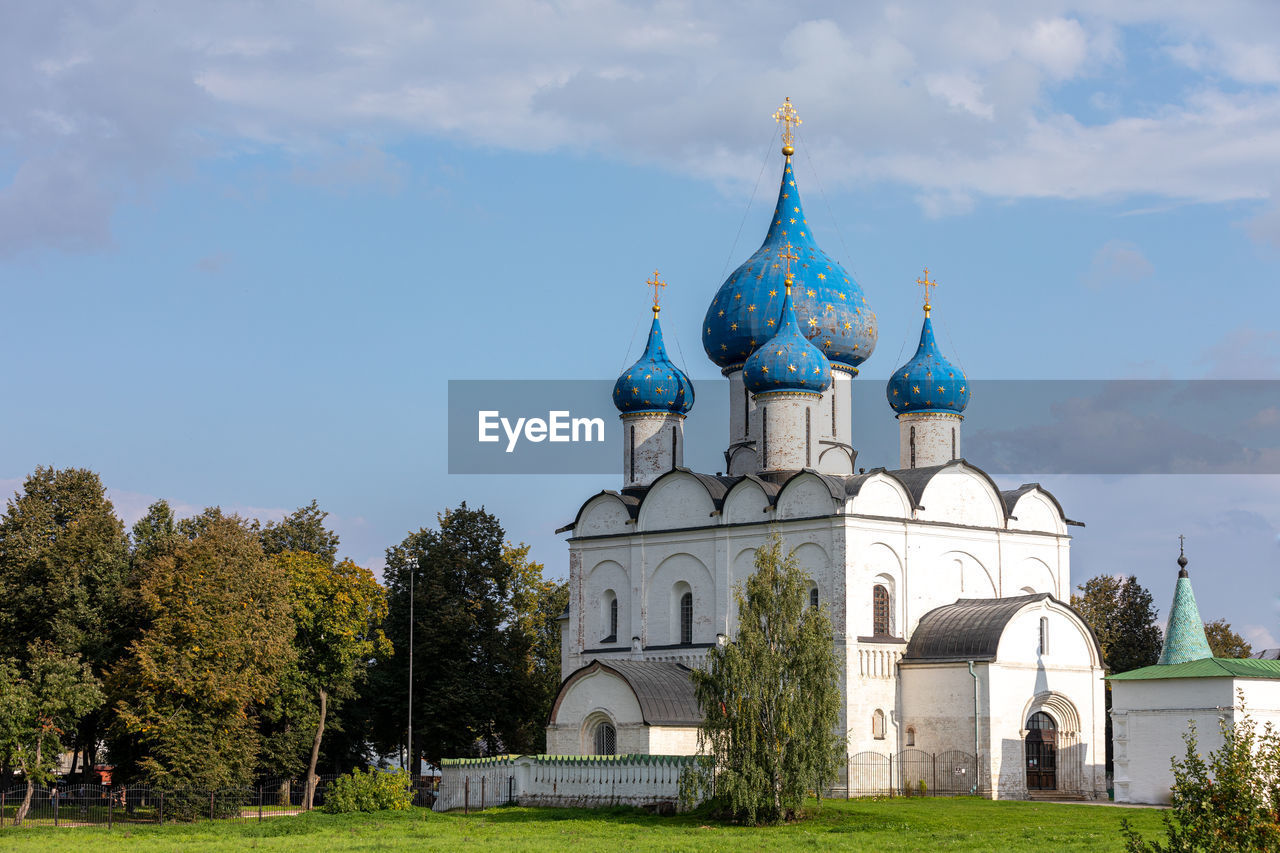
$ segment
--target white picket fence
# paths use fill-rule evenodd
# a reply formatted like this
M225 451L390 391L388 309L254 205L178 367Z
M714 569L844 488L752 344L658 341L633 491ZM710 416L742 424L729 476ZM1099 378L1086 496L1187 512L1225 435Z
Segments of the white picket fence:
M511 803L527 806L593 807L618 804L648 807L678 807L680 775L697 760L691 756L632 755L604 756L580 756L521 755L474 759L445 759L442 763L439 793L433 809L440 811L467 808L480 808Z

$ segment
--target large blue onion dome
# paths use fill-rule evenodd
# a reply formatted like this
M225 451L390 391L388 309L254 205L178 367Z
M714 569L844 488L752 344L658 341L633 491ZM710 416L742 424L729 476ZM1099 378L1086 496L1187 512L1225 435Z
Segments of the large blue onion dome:
M941 413L960 414L970 401L966 377L962 370L944 357L938 349L930 317L931 304L925 303L925 316L918 347L914 356L904 365L896 370L887 384L886 393L890 406L897 414L920 413Z
M653 310L653 320L646 348L640 359L619 377L613 391L613 403L622 414L648 413L685 415L694 405L694 388L688 376L671 362L666 353L658 317L659 309L656 303Z
M777 333L767 340L748 357L744 366L744 386L754 394L789 391L821 394L831 383L831 367L828 358L802 333L792 306L792 297L788 290L783 299Z
M787 157L772 223L761 247L726 279L708 308L703 325L703 346L710 359L727 372L743 364L756 348L774 335L784 290L784 273L778 256L788 243L794 246L801 262L793 268L795 289L793 303L800 330L825 354L832 365L853 371L873 353L877 338L877 321L860 286L846 270L815 244L803 210L790 157Z

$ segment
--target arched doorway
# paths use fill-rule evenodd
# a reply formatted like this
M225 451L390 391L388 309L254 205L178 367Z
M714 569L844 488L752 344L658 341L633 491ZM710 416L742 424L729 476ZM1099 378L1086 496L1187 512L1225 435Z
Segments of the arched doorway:
M1057 726L1053 718L1043 711L1038 711L1030 716L1026 723L1025 753L1027 786L1029 790L1056 790L1057 786L1056 772L1057 758Z

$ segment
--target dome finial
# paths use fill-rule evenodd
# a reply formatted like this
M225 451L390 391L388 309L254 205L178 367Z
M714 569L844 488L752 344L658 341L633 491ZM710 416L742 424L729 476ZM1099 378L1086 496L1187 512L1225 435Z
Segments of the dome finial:
M647 285L653 288L653 305L652 309L655 317L660 313L660 298L661 290L667 286L666 282L661 281L657 270L655 269L652 279L646 280Z
M1185 542L1185 536L1180 534L1179 536L1180 544L1180 555L1177 561L1180 568L1179 577L1189 577L1186 567L1189 561L1185 556L1184 546Z
M788 96L784 99L784 104L772 115L776 122L784 124L782 153L789 158L794 152L794 146L793 125L798 127L802 122Z
M924 288L924 312L926 317L930 316L931 310L930 287L936 287L938 283L934 280L929 280L929 272L927 266L924 269L923 278L917 278L916 283Z

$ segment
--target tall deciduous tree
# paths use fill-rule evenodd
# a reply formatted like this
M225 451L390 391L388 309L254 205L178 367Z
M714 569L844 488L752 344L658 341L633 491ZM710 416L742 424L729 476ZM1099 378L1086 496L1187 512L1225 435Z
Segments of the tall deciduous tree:
M1072 603L1097 636L1105 664L1113 674L1155 664L1159 658L1162 645L1162 637L1151 595L1133 576L1123 578L1103 575L1093 578L1080 587L1080 595L1072 595Z
M311 553L333 566L336 560L339 544L339 536L324 524L328 513L320 509L314 499L307 506L301 507L279 522L270 522L260 531L264 552L270 556L290 551Z
M13 825L21 824L29 811L35 785L50 781L62 748L62 734L89 712L102 704L102 697L98 680L77 654L66 654L48 641L35 641L26 649L23 663L13 658L0 659L0 753L23 773L26 783L25 795L14 816Z
M1214 657L1225 658L1248 658L1252 653L1252 646L1243 637L1233 630L1230 624L1224 619L1218 619L1205 624L1206 637Z
M39 467L24 481L23 489L10 500L0 523L0 657L23 658L33 642L50 642L64 655L81 657L100 677L117 657L128 636L124 630L122 600L128 577L127 543L122 522L117 517L98 474L86 469ZM93 710L75 722L85 766L91 764L102 721L100 714Z
M774 823L797 811L809 790L818 794L837 778L844 742L838 730L839 709L838 664L833 651L831 625L824 609L805 607L810 580L791 553L784 557L782 540L776 535L756 551L754 573L735 591L739 628L733 643L709 651L707 669L692 671L696 694L705 718L699 732L699 750L707 756L700 780L704 787L713 773L715 795L736 818L753 823Z
M504 532L497 518L483 509L473 509L464 504L438 515L439 529L419 529L387 552L385 573L390 609L385 629L397 652L393 658L380 658L371 676L372 711L379 747L389 750L404 744L408 692L410 575L413 579L414 615L413 690L414 721L412 767L421 756L438 765L441 758L527 749L522 740L529 720L536 715L537 698L525 690L530 639L518 623L512 597L516 589L515 569L504 553Z
M304 808L311 809L317 780L316 769L331 699L341 700L351 695L359 679L364 675L367 661L375 654L390 655L393 649L379 628L388 610L384 591L370 571L347 559L332 565L322 556L307 552L286 551L273 558L289 577L299 672L316 702L316 724L310 752Z
M504 545L504 559L513 569L512 607L515 613L514 624L525 637L524 645L528 651L522 670L533 709L521 708L521 718L512 722L520 731L519 748L539 752L545 750L545 724L561 680L561 638L559 618L569 604L567 581L548 580L543 577L544 565L529 559L529 545Z
M254 717L256 710L276 688L277 679L291 667L295 657L288 574L280 564L264 557L256 528L237 516L226 516L217 508L178 523L179 540L145 560L141 568L139 600L146 626L112 674L116 721L136 741L138 767L147 781L171 787L219 787L248 784L254 769L258 740Z

